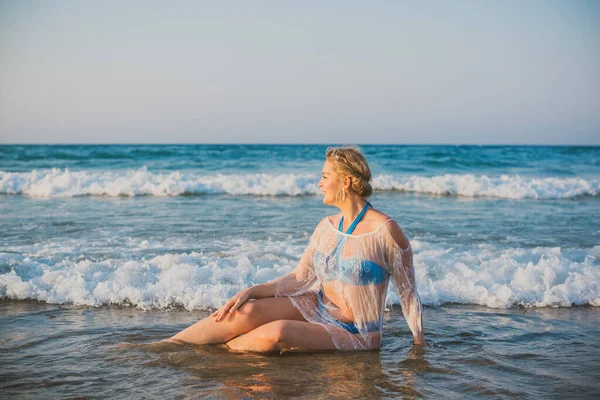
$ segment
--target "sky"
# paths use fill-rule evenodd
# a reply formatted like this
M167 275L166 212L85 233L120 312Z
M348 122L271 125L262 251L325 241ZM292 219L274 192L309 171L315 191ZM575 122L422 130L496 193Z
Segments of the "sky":
M326 143L439 144L563 144L600 145L600 2L594 1L307 1L237 1L225 2L191 1L104 1L100 2L0 0L0 143Z

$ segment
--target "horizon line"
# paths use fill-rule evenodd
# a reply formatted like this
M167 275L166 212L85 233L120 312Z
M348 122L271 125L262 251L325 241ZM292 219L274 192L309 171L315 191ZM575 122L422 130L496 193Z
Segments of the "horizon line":
M329 146L348 145L371 146L470 146L475 146L482 147L486 146L497 147L600 147L600 144L570 144L566 143L562 144L518 143L513 144L499 143L482 144L476 143L355 143L351 142L343 143L338 142L322 143L262 143L258 142L220 143L166 142L160 142L102 143L0 143L0 146L134 146L138 145L157 146L191 146L195 145L202 146L298 146L302 145L307 146Z

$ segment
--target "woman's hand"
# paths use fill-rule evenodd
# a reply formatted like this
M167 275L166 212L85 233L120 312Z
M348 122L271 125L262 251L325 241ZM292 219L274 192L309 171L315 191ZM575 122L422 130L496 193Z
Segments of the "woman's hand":
M425 344L424 335L420 335L422 336L414 337L413 336L414 341L414 345L420 346L424 346Z
M213 319L214 317L215 322L219 322L225 319L226 315L234 313L237 309L253 297L251 297L252 287L241 291L231 298L220 308L212 314Z

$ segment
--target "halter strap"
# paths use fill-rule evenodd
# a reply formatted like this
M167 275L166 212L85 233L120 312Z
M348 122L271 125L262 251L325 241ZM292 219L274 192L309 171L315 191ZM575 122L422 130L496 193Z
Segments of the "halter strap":
M345 233L348 234L352 234L360 220L361 220L368 208L373 206L368 202L367 201L365 205L363 208L356 218L354 220L348 229ZM343 225L344 217L342 216L339 223L339 228L338 226L339 231L343 232Z

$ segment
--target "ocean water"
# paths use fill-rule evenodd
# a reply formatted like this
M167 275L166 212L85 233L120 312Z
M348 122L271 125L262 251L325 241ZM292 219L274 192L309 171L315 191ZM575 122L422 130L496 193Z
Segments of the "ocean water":
M427 349L412 348L410 335L398 309L396 295L390 290L382 350L360 354L321 353L310 355L239 355L219 347L146 349L143 343L168 337L203 316L241 289L292 271L318 221L337 210L322 204L317 187L326 145L107 145L37 146L0 146L0 355L0 393L12 396L90 396L100 393L113 397L144 393L173 397L336 397L332 387L356 397L518 397L533 398L571 395L582 398L598 396L600 271L600 147L476 146L361 146L371 166L375 191L370 203L394 218L412 241L419 293L425 306ZM115 347L122 342L133 343L133 347ZM125 373L132 379L117 384ZM340 362L357 368L339 368Z

